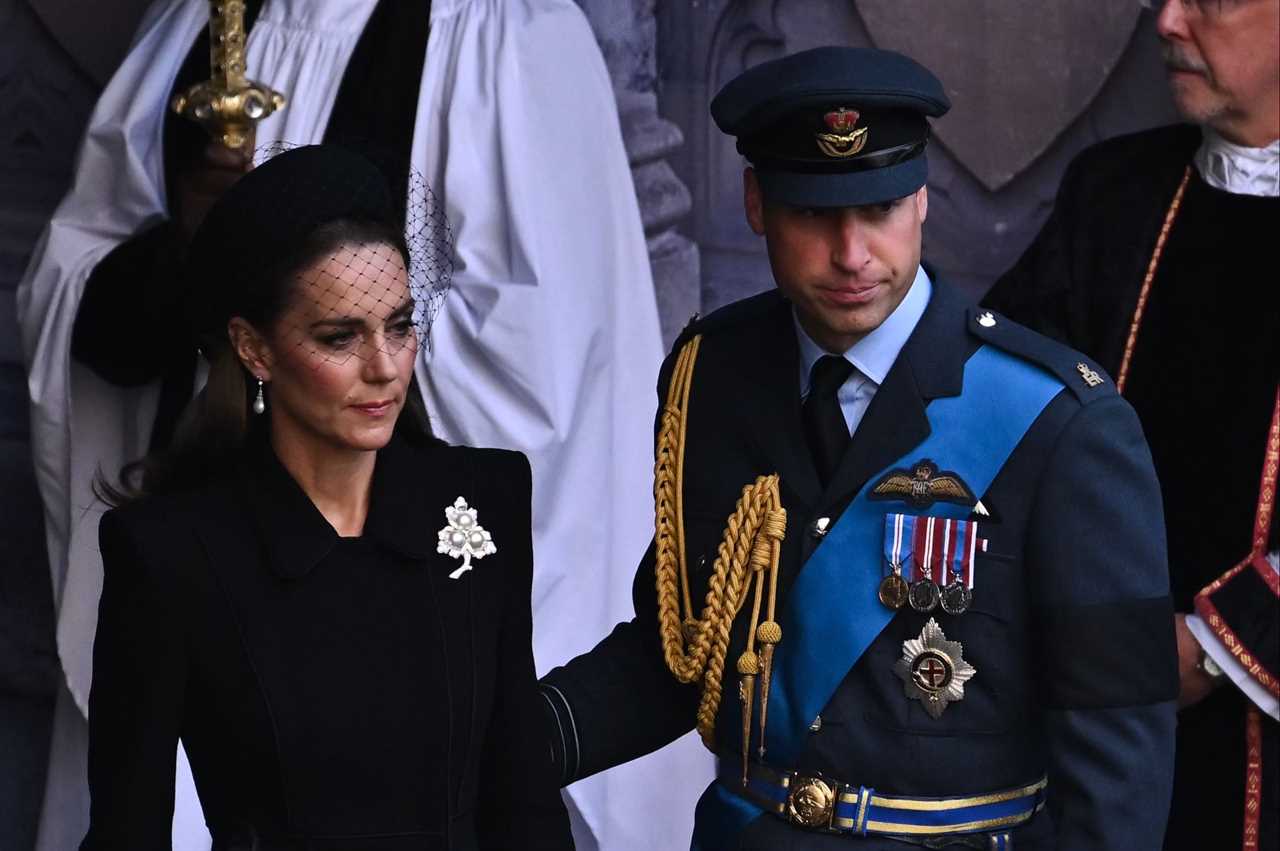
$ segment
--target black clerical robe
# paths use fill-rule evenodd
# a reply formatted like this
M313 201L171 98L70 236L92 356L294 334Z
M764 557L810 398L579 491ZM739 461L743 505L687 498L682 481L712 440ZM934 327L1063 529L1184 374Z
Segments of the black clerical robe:
M1144 277L1171 202L1188 167L1191 173L1152 283L1132 354L1125 394L1138 413L1152 452L1164 499L1172 590L1177 610L1190 613L1195 595L1250 554L1263 458L1280 376L1280 289L1274 284L1274 243L1280 218L1280 199L1230 194L1207 185L1190 164L1201 139L1198 128L1178 125L1111 140L1083 152L1068 168L1052 215L1025 255L990 291L985 304L1093 356L1114 375L1119 370ZM1180 715L1174 798L1166 844L1168 849L1241 848L1244 819L1246 696L1229 683ZM1271 674L1277 672L1277 602L1263 582L1257 590L1235 595L1223 617L1251 637L1251 652ZM1263 717L1261 848L1277 848L1280 774L1277 723ZM1273 517L1268 550L1277 547Z

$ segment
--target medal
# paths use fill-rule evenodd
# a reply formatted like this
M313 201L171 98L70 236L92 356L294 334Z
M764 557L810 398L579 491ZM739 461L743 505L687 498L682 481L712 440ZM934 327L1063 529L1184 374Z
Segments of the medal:
M910 584L909 601L912 608L919 612L929 612L937 607L940 597L940 590L934 579L934 565L944 548L942 540L939 536L946 526L947 521L933 517L917 517L914 526L912 551L913 561L916 571L916 580Z
M911 584L909 592L909 603L914 610L924 613L929 612L936 608L940 600L940 591L937 585L930 579L921 579Z
M907 604L909 597L909 584L902 574L903 561L910 557L914 525L917 517L900 514L890 514L885 517L884 553L891 572L883 578L878 588L878 598L883 605L895 611Z
M955 525L954 536L948 538L954 540L954 554L952 558L944 560L944 573L949 567L952 574L952 580L942 589L941 604L943 611L952 615L961 615L967 611L972 602L973 557L977 547L977 522L971 521L946 521Z
M970 608L973 598L975 552L986 549L986 541L978 537L977 521L913 515L891 514L886 516L884 553L890 572L881 579L877 592L880 603L895 611L907 605L923 614L940 607L948 614L960 616Z
M904 642L902 656L895 665L894 672L904 682L904 692L909 699L920 700L928 714L936 720L950 703L964 699L964 684L976 674L976 669L963 659L963 646L958 642L950 641L932 617L925 625L920 636Z
M901 577L900 572L896 571L882 579L878 589L878 597L881 603L890 609L899 610L907 603L910 592L907 582Z
M967 611L972 601L972 591L957 579L942 589L940 603L944 612L953 615L960 615Z

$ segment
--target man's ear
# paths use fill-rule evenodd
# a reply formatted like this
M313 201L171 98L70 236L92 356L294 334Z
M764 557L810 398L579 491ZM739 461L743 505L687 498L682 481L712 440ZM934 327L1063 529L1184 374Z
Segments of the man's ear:
M928 197L927 186L922 186L915 194L914 199L919 219L922 224L927 219Z
M233 350L244 367L259 380L270 381L272 359L269 347L264 337L246 320L240 317L234 317L229 320L227 328L228 336Z
M753 232L759 235L764 235L765 231L764 220L764 203L757 176L753 168L747 167L744 171L743 179L744 183L744 206L747 221Z

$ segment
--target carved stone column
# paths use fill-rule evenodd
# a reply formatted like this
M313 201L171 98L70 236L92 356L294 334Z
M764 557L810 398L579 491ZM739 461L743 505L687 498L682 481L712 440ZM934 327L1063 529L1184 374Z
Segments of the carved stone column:
M577 0L591 23L611 76L621 120L622 132L632 170L649 252L664 340L669 345L692 313L701 309L699 247L676 229L692 210L692 195L670 166L667 158L683 145L684 137L679 127L659 116L657 93L655 0Z

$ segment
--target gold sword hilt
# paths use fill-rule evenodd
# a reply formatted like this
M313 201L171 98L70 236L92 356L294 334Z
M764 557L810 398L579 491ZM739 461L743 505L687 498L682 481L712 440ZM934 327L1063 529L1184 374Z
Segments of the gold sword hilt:
M246 77L245 47L246 37L244 24L245 0L210 0L210 21L209 25L211 78L174 96L171 105L173 111L201 125L213 139L231 149L249 151L253 145L256 124L286 104L285 95Z

